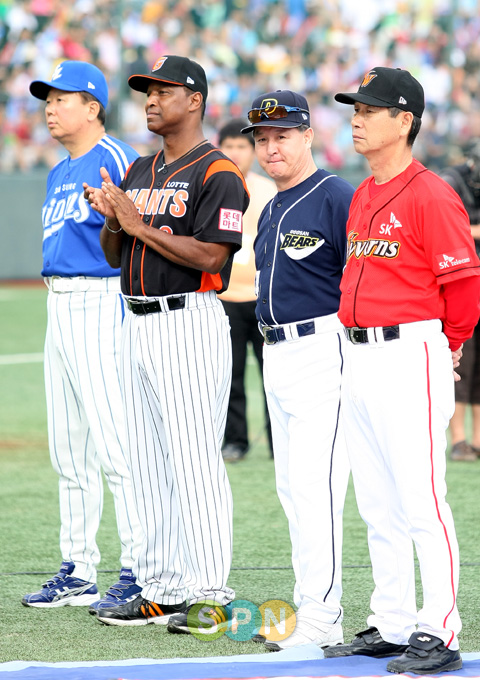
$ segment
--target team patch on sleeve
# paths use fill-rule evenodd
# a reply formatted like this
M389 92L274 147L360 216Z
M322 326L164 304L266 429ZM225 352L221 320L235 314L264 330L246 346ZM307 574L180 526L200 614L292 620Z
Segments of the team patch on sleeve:
M460 267L471 264L471 259L470 254L467 248L463 248L453 251L446 251L436 255L435 257L440 271L454 270Z
M242 212L238 210L227 209L221 208L219 216L219 230L231 231L241 233L242 231Z

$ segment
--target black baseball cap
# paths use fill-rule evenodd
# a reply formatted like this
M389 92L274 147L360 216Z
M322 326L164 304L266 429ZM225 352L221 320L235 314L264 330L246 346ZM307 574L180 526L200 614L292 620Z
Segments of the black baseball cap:
M140 92L147 93L149 85L152 81L163 82L178 85L185 86L195 92L201 92L204 102L207 98L208 92L208 88L206 76L204 69L196 62L185 57L173 55L166 55L159 58L153 66L150 74L146 75L132 75L128 80L128 84L132 89Z
M356 102L382 107L395 107L412 113L421 119L425 106L424 90L422 86L407 70L384 67L376 67L366 73L356 93L338 93L333 97L336 101L346 104L352 104Z
M310 116L308 102L304 96L290 90L278 90L273 92L262 94L255 98L252 103L251 110L264 110L266 115L257 122L251 124L240 131L244 134L251 132L255 127L264 126L270 126L284 128L294 128L302 125L306 125L310 127ZM300 110L286 111L285 117L279 118L268 118L269 113L274 115L277 107L292 107Z

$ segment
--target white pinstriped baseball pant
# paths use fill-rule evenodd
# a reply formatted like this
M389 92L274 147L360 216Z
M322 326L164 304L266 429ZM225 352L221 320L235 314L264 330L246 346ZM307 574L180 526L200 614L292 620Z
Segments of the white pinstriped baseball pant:
M187 293L185 309L136 315L127 310L124 326L123 363L124 396L128 437L136 505L145 536L136 567L139 580L144 584L142 597L162 604L176 604L211 599L225 605L236 595L226 584L231 566L232 548L232 495L221 452L231 382L231 345L228 319L214 291L206 293Z
M50 289L47 300L48 320L45 344L45 379L50 456L54 468L59 475L60 524L60 544L62 559L76 563L74 575L89 582L96 582L96 568L101 559L96 537L103 509L103 471L114 498L117 526L121 544L121 566L132 567L141 542L142 532L135 510L126 445L120 376L120 359L123 301L119 291L119 278L94 278L77 277L46 279Z

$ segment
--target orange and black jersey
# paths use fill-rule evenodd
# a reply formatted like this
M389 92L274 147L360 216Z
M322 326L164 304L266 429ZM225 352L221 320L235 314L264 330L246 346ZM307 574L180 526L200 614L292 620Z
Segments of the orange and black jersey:
M236 165L210 143L205 143L183 158L167 165L163 163L163 152L135 160L127 171L121 187L133 201L145 223L174 235L191 236L201 241L217 243L233 243L232 253L221 273L214 275L173 263L138 239L124 233L121 260L121 275L122 293L131 296L157 296L214 290L222 293L228 286L234 253L242 247L242 217L249 204L249 197L244 178Z

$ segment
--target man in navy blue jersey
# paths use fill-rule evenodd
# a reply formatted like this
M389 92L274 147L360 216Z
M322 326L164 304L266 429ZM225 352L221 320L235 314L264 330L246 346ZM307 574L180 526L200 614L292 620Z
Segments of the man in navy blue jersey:
M339 284L346 256L346 224L353 187L342 179L316 167L311 150L313 135L308 104L303 96L287 89L257 96L248 115L251 124L241 132L253 133L258 163L276 183L278 193L265 207L259 219L258 235L255 242L257 297L256 313L264 340L264 382L272 429L277 491L289 523L295 579L294 601L298 609L291 634L280 642L265 641L266 647L273 651L315 643L322 647L343 642L341 596L342 516L349 471L340 417L340 388L343 363L343 330L337 316L340 296Z

